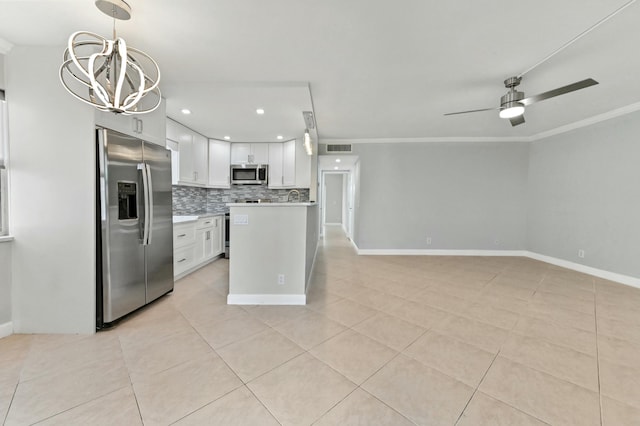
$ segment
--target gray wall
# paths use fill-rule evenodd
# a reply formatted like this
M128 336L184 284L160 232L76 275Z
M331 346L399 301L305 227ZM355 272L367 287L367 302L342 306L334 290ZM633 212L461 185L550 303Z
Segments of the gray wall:
M5 55L1 54L0 55L0 89L5 89Z
M325 223L334 224L342 224L343 188L343 183L344 175L340 174L331 174L327 173L325 176Z
M64 46L51 47L14 47L6 58L6 74L11 162L10 173L11 232L15 239L12 244L12 311L14 330L18 333L91 333L95 331L95 224L94 217L95 189L94 109L70 96L59 83L58 74Z
M574 131L531 143L530 150L528 217L527 237L529 250L538 253L626 275L640 278L640 114L637 112ZM585 256L582 260L576 255L579 249L585 250Z
M526 248L526 199L528 156L528 145L524 143L475 143L354 144L354 153L360 157L360 187L357 197L355 241L360 249L460 249L521 250ZM427 245L426 236L432 237L432 245Z

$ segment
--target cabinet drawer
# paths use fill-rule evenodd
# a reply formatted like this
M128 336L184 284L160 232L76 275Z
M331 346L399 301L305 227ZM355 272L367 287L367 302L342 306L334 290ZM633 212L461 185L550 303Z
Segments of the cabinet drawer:
M185 271L194 266L194 249L193 245L188 247L181 248L174 251L174 276L178 275Z
M215 217L208 217L204 218L199 218L196 224L196 229L200 229L216 227L216 223L218 219Z
M178 248L186 246L195 242L195 223L190 224L174 226L173 234L174 248Z

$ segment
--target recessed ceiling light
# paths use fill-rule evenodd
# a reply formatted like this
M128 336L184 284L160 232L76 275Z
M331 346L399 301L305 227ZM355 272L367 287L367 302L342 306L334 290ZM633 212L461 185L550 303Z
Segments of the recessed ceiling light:
M283 138L283 136L282 135L278 135L277 138L278 140L282 140Z
M336 166L335 165L334 170L338 170L339 168L340 167Z
M338 157L335 161L336 163L340 163L341 161L340 157L339 159Z
M183 108L185 109L181 109L182 114L188 115L192 113L191 112L189 109Z
M224 136L225 141L226 140L230 140L232 138L229 136Z
M265 110L261 108L257 108L259 109L256 109L256 113L259 115L263 115L265 112Z

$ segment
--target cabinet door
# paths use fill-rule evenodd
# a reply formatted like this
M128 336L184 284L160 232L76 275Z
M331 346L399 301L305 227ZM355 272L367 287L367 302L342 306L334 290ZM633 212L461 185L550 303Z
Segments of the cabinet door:
M138 137L144 140L160 145L164 145L166 138L166 107L165 102L163 99L160 105L152 112L136 116L140 120L138 130L139 132Z
M231 164L242 164L247 163L249 159L249 155L251 154L251 144L247 143L231 143Z
M184 182L191 183L195 182L194 159L194 151L192 135L187 133L183 133L177 142L178 143L179 159L179 181Z
M203 136L193 132L193 170L195 173L194 182L203 186L206 186L208 179L208 140Z
M207 229L200 229L196 230L194 250L194 260L193 262L195 266L205 260L206 242L206 233Z
M283 177L282 173L283 169L283 143L268 143L269 157L269 175L268 186L271 188L278 188L283 186Z
M269 164L269 143L252 143L251 148L252 162L256 164Z
M282 176L283 186L287 187L291 187L295 185L296 149L296 142L297 141L294 140L283 143L283 161Z
M166 142L166 148L171 151L171 175L172 185L178 185L179 179L179 174L180 168L179 161L180 163L179 145L177 142L167 139Z
M223 239L224 229L223 231L224 217L222 216L216 216L214 219L214 225L212 238L213 248L213 252L212 256L218 255L224 251L223 243L224 243Z
M94 115L96 124L103 127L114 130L124 134L138 138L160 145L165 145L166 133L166 111L164 99L154 112L141 115L126 115L96 110Z
M230 188L230 142L211 139L209 142L209 161L208 186L219 188Z
M295 181L295 188L310 188L311 182L311 166L312 156L308 155L305 149L303 140L296 140L296 152Z

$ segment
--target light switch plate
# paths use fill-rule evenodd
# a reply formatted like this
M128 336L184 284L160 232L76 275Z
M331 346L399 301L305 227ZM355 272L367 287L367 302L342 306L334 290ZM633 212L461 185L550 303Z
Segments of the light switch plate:
M233 220L234 225L248 225L249 223L249 219L247 214L236 214L238 215L234 215L234 222Z

